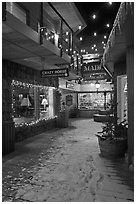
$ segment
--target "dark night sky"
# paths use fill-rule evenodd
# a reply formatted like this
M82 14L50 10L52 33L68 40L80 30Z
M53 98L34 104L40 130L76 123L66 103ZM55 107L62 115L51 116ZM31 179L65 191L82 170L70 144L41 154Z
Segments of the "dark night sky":
M95 32L97 32L99 34L110 33L114 21L120 5L120 2L113 2L111 6L108 2L76 2L75 4L81 14L87 25L87 27L79 34L83 36L90 35L91 35ZM98 17L94 20L92 17L92 16L95 12L96 16ZM109 29L108 27L107 29L106 25L108 22L110 25Z

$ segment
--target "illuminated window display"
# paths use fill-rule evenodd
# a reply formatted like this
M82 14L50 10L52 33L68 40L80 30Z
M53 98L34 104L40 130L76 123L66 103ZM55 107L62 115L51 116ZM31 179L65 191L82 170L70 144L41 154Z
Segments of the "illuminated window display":
M104 109L104 102L105 102L104 98L104 94L103 92L101 93L82 93L78 94L78 109L83 110L87 110ZM106 104L108 109L108 104L110 104L111 96L111 94L110 93L106 93Z
M12 83L12 116L15 123L16 124L30 123L33 121L40 119L48 118L54 116L53 94L53 89L55 88L43 86L26 83L13 80Z

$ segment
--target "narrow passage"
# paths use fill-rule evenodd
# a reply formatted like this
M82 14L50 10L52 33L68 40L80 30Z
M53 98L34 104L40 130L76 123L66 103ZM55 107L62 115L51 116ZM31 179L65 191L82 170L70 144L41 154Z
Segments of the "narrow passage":
M122 159L118 161L113 161L100 157L99 152L99 148L97 138L95 135L96 132L101 130L101 123L94 122L92 119L71 119L69 128L57 129L49 131L28 139L23 142L17 144L15 152L3 158L3 201L38 202L100 202L109 201L107 202L115 201L126 202L133 201L133 186L132 182L128 182L129 173ZM123 167L123 173L119 173L121 169Z

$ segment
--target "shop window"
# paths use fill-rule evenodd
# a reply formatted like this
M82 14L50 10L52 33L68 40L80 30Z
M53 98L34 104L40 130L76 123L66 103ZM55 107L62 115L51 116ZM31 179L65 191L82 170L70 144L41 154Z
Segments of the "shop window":
M117 76L117 107L118 123L119 123L125 120L127 124L128 118L128 112L127 108L128 104L127 91L127 76L125 75L120 75L122 76Z
M83 110L87 110L104 109L104 105L105 101L104 97L104 93L103 92L101 93L82 93L78 94L78 109ZM106 96L106 108L109 108L109 104L110 104L111 97L110 93L107 93Z
M40 93L40 99L39 97L40 103L40 118L48 117L49 115L49 88L47 87L45 88L41 88Z
M14 2L6 2L6 10L16 17L23 22L23 23L28 24L28 11L18 4Z
M49 118L54 116L54 108L53 89L55 89L51 87L41 86L25 83L13 80L12 83L12 116L15 123L16 124L21 124L26 123L28 124L32 122L37 120Z

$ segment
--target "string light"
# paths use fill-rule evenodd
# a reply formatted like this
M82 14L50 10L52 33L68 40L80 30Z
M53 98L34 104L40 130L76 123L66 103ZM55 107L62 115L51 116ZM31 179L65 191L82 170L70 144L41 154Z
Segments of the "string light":
M97 34L98 33L94 32L94 36L97 36Z
M104 38L105 39L108 37L105 35Z
M24 89L28 88L32 88L37 87L41 89L47 88L47 86L46 86L35 84L28 83L15 80L14 81L13 79L11 85L14 87L26 88Z
M79 29L80 31L82 27L80 26L82 25L79 25Z
M105 27L108 27L109 29L110 25L109 23L105 25L107 26Z
M47 86L37 85L39 84L35 85L30 83L27 83L15 80L12 80L11 86L12 84L13 88L13 94L14 92L14 88L17 87L26 89L27 88L32 88L37 87L41 90L47 88ZM38 119L36 121L32 121L29 123L23 122L25 123L15 124L15 127L20 127L31 126L36 124L42 121L46 121L57 118L59 116L55 116L53 117ZM14 109L15 103L15 99L13 99L12 105L12 109L15 114L15 107ZM57 90L55 87L50 87L53 88Z
M94 13L92 17L94 19L96 19L96 15Z
M15 128L19 127L32 126L37 124L43 121L49 121L49 120L58 118L57 114L56 116L52 117L39 119L35 121L31 121L30 123L26 123L26 122L18 124L15 124Z
M80 37L80 41L82 41L82 37Z

